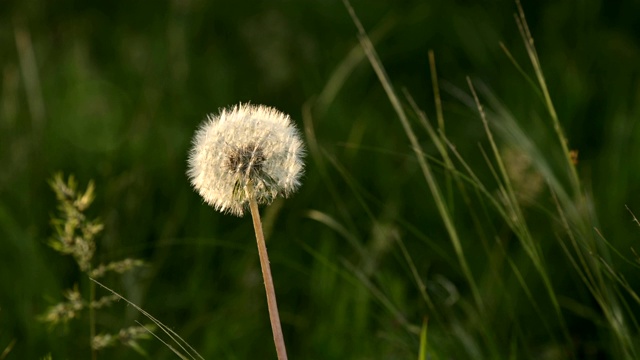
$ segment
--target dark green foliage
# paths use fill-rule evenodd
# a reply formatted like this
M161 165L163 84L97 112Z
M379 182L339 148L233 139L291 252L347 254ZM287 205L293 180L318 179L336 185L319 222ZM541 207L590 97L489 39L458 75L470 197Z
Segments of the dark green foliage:
M489 142L464 78L471 76L490 117L501 152L520 143L498 108L504 106L558 179L558 188L574 191L544 100L500 48L501 40L535 85L536 79L513 18L516 7L512 1L388 2L357 1L352 4L375 45L394 87L407 90L438 128L427 55L433 48L438 69L446 135L486 188L483 194L454 157L465 188L462 192L418 117L408 109L410 120L444 195L485 309L480 313L407 137L375 73L359 49L356 29L341 1L212 2L199 0L162 2L6 1L0 5L1 88L0 99L0 310L0 353L16 339L6 359L76 358L78 353L88 354L88 328L72 324L51 333L38 319L80 276L76 265L47 246L57 202L46 182L56 170L75 174L82 185L94 178L97 194L91 211L105 223L95 250L95 264L140 257L149 265L141 276L106 277L103 282L174 329L207 359L275 358L254 236L249 220L216 213L191 189L185 172L191 137L206 114L242 101L273 106L291 115L303 131L309 152L303 185L296 194L262 209L266 235L285 338L291 359L359 359L418 358L423 320L428 317L427 351L432 358L568 358L627 358L600 304L581 276L580 255L590 269L601 271L603 288L613 287L603 298L629 315L640 311L630 289L639 289L639 230L627 208L640 215L640 32L635 24L640 8L632 0L613 4L593 0L575 2L527 1L523 4L551 96L571 150L578 150L577 170L587 202L573 214L582 221L573 231L591 242L571 242L549 188L521 202L532 242L541 256L565 324L560 319L534 261L523 247L521 229L514 229L488 198L498 193L498 185L478 145L493 159ZM113 329L130 328L141 315L119 302L96 325ZM141 344L152 359L175 359L175 355L157 340ZM137 352L111 348L99 358L138 359ZM627 315L625 325L633 344L639 344L638 325Z

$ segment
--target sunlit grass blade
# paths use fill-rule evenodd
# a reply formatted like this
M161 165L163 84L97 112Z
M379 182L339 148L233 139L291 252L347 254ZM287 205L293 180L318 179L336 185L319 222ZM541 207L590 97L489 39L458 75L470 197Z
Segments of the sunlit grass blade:
M0 360L2 360L6 359L9 354L17 342L16 338L15 340L14 338L4 349L0 355Z
M418 360L427 360L428 344L427 336L428 326L428 320L429 319L425 318L420 332L420 348L419 353Z
M320 115L324 114L329 106L334 100L348 78L352 73L356 66L362 62L365 58L365 54L361 46L356 45L351 50L333 71L314 103L316 109ZM370 37L373 43L375 43L386 35L395 24L394 20L392 18L382 23L373 30Z
M419 334L420 331L418 327L410 322L395 304L372 282L362 270L347 261L343 261L343 265L354 274L357 279L362 283L379 302L385 308L392 314L396 321L402 325L406 330L413 334Z
M357 252L361 257L366 257L366 249L362 245L359 240L334 218L327 214L316 210L309 210L306 214L307 217L318 222L323 224L329 228L335 231L343 237Z
M317 169L321 178L322 183L336 207L341 219L345 222L350 229L354 229L352 216L346 204L344 199L340 194L333 178L330 173L326 163L327 159L325 151L319 143L315 131L311 104L308 101L303 107L302 112L302 116L309 154L315 161L313 162Z

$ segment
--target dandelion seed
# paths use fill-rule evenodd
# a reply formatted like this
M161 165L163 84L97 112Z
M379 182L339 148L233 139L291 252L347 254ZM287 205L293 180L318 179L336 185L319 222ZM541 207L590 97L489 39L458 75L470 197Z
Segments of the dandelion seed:
M222 110L219 115L209 115L196 132L189 158L187 173L193 186L208 204L220 211L242 216L249 203L250 197L254 197L258 204L268 204L278 196L287 197L298 188L304 165L302 161L304 150L298 131L292 124L289 116L273 108L260 105L240 104L230 109Z

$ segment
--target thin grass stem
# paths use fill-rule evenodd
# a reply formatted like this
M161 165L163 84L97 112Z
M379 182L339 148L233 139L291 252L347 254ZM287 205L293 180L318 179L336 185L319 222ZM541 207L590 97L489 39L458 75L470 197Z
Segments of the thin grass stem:
M142 308L129 300L110 288L93 278L89 277L90 280L111 293L121 299L134 308L150 320L156 325L174 342L193 359L197 359L204 360L204 358L187 342L178 334ZM184 360L185 356L180 353L174 348L170 346L169 348L177 355ZM163 341L161 342L165 343L167 342Z
M436 67L434 51L430 49L428 53L429 59L429 65L432 83L432 88L434 92L434 102L436 111L436 115L438 127L438 132L440 136L439 143L443 143L446 136L445 133L445 126L443 112L442 103L438 81L438 77ZM453 214L455 210L454 205L454 191L452 182L453 166L445 147L441 145L439 147L446 151L442 152L443 159L446 164L449 171L445 172L445 181L448 201L450 210Z
M568 141L563 130L549 92L536 49L534 45L534 41L528 26L520 0L516 0L518 12L515 17L520 32L526 47L527 52L534 69L538 81L557 136L563 151L569 169L574 192L577 197L581 192L581 187L579 177L575 165L572 160L568 145Z
M92 346L94 337L95 339L96 334L95 313L95 309L93 305L95 299L95 295L96 291L94 282L90 282L89 285L90 290L89 301L89 316L90 336L90 340L91 356L92 360L97 360L97 350ZM91 272L90 268L87 273L90 274Z

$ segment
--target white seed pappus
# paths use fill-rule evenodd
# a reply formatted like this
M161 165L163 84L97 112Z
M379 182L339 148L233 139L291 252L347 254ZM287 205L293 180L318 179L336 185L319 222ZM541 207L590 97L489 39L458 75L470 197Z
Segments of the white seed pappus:
M217 115L208 115L195 134L189 156L187 173L193 186L208 204L222 212L242 216L248 205L250 193L260 204L270 203L277 196L287 197L299 187L304 166L303 159L305 151L298 131L293 125L289 116L273 108L262 105L240 104L232 108L223 110Z

